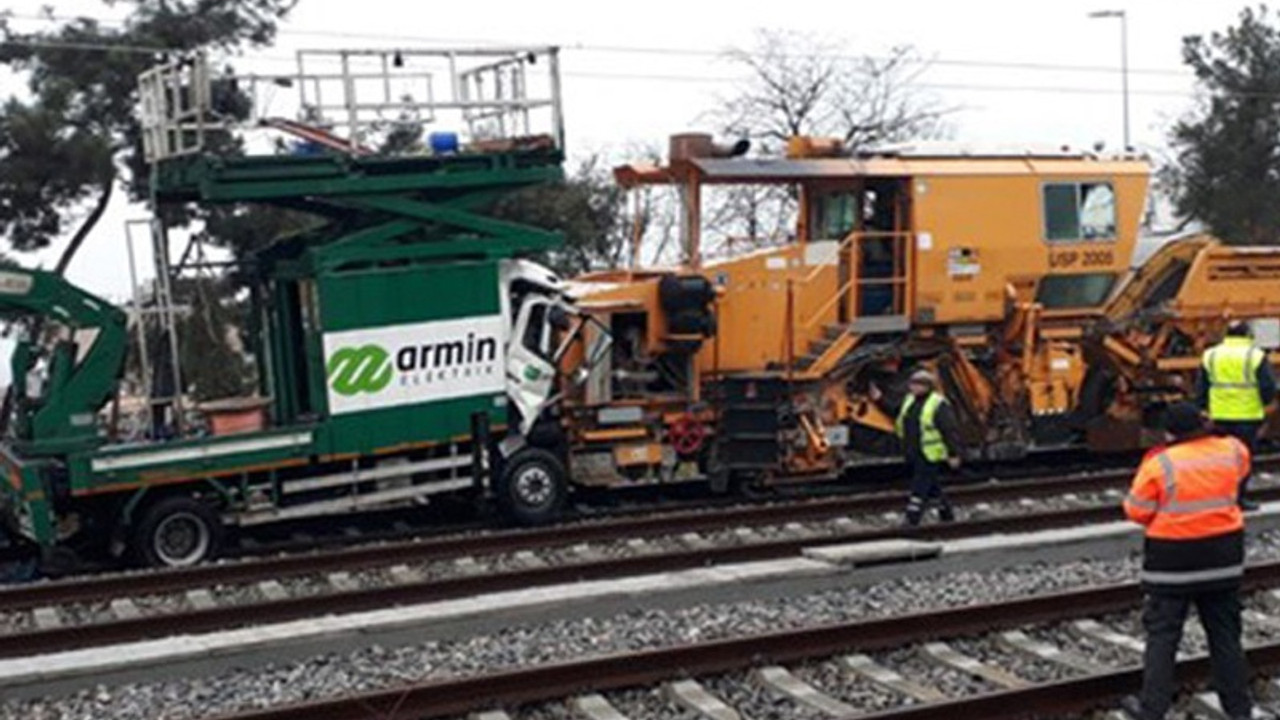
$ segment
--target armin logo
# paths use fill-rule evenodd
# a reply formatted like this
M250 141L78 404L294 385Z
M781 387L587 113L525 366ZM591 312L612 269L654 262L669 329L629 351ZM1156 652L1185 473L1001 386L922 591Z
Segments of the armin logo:
M331 355L327 363L326 370L330 385L335 392L348 397L360 393L376 393L384 389L392 380L393 374L389 353L383 347L373 344L368 344L358 347L345 347L338 350Z
M443 340L430 344L408 345L398 348L395 353L395 368L403 373L434 372L442 379L448 373L455 377L459 375L459 369L494 362L497 356L497 340L493 337L477 337L475 332L468 332L465 338Z

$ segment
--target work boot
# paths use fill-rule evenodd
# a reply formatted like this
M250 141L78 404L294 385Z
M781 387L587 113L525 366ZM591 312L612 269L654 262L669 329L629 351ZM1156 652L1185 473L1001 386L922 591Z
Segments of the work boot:
M920 524L924 513L924 499L913 494L909 499L904 516L904 525L908 527L915 527Z
M950 523L956 520L954 509L948 504L939 507L938 512L939 520L944 523Z

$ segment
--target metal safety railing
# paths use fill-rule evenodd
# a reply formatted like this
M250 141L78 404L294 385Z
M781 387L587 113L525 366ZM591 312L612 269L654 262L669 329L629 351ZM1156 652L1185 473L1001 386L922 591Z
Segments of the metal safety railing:
M290 73L237 75L213 73L204 54L196 54L156 66L139 76L140 114L146 158L151 162L202 152L212 131L269 127L290 134L304 143L353 154L384 152L389 154L442 153L520 147L532 140L563 150L564 136L558 47L306 50L296 53L296 71ZM253 108L247 118L232 117L214 104L228 93L214 91L217 82L248 97Z
M908 268L908 251L912 233L900 231L854 231L841 241L836 250L838 261L837 268L846 267L848 275L820 306L800 322L799 326L807 329L813 327L823 320L837 304L844 300L848 301L853 318L862 315L865 308L859 306L860 289L878 286L889 287L892 294L891 307L895 314L905 314L907 310ZM886 277L865 277L860 271L863 267L863 243L869 240L887 240L891 246L890 255L890 271ZM812 285L828 266L818 266L803 277L793 281L793 287L798 287L800 292Z
M208 117L212 107L212 94L207 59L202 53L163 63L140 74L138 78L139 96L139 114L145 156L148 162L197 153L204 149L206 132L212 127Z
M836 265L819 265L801 277L788 280L785 315L785 351L787 367L793 366L796 353L796 334L810 335L816 327L838 319L851 326L860 318L906 316L909 311L909 252L913 234L908 231L852 231L835 247ZM811 303L805 302L824 272L836 272L837 286L816 308L797 318L797 314ZM872 242L880 243L880 271L873 275L864 272L870 265L863 262L868 249L864 246ZM864 290L883 288L888 289L887 304L881 308L866 307Z
M908 273L907 262L911 233L890 231L855 231L846 236L837 249L840 264L848 268L848 276L822 305L803 321L802 328L812 328L825 317L842 299L848 301L852 317L861 316L866 308L860 306L860 289L878 286L891 288L893 314L904 314L906 309ZM891 270L887 277L867 277L862 274L864 249L862 244L869 240L888 240L891 245ZM808 285L816 278L823 268L819 267L800 280L801 284Z

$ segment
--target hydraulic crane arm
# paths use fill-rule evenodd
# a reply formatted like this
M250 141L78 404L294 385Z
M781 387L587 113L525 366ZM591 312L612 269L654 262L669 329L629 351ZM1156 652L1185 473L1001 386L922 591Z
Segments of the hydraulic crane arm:
M10 269L0 271L0 319L22 323L27 327L12 356L11 407L13 421L8 433L26 454L45 454L62 452L99 443L95 415L113 394L122 370L127 342L126 317L122 310L76 286L58 274L40 270ZM28 377L34 369L40 377L39 387L33 386Z

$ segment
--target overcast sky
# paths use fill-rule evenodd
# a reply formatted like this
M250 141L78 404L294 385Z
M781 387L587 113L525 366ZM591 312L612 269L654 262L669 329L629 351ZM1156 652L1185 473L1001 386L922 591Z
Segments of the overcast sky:
M490 0L452 3L381 0L301 0L274 48L247 54L237 65L260 72L285 72L296 49L447 44L561 44L569 152L613 151L634 141L662 142L670 132L696 128L701 114L733 90L739 70L718 56L728 47L749 47L756 28L774 28L816 33L857 53L881 55L893 46L910 45L934 62L919 80L945 106L958 108L949 120L957 140L990 143L1091 145L1099 140L1117 148L1121 137L1120 23L1113 19L1088 19L1090 10L1121 9L1128 11L1132 137L1138 148L1159 153L1168 124L1191 104L1193 84L1180 59L1181 37L1226 28L1245 4L1226 0L1120 0L1037 2L1025 0L900 0L896 2L761 2L745 0L729 3L653 0L641 3ZM118 202L88 241L70 271L71 278L112 299L126 296L129 286L123 240L123 220L144 215L142 209ZM65 0L56 4L59 15L86 14L101 18L119 17L120 9L85 0ZM18 29L35 29L42 24L25 18L36 13L43 2L10 2ZM52 266L56 251L39 254L37 262Z

